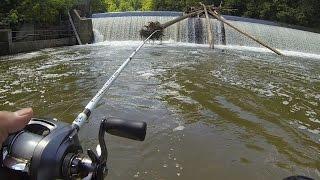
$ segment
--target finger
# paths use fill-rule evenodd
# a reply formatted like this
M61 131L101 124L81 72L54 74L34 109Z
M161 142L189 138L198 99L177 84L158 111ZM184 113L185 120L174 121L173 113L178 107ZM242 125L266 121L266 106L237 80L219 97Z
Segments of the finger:
M20 130L24 128L27 123L29 122L33 115L33 112L31 108L26 108L13 113L14 112L0 112L0 126L1 128L6 130L9 133L13 133Z
M7 139L8 135L8 133L5 129L1 128L0 129L0 148L2 146L3 142Z
M11 126L7 129L9 133L12 133L20 130L24 128L29 122L33 116L33 112L32 108L27 108L20 110L14 113L15 114L15 118L12 121Z

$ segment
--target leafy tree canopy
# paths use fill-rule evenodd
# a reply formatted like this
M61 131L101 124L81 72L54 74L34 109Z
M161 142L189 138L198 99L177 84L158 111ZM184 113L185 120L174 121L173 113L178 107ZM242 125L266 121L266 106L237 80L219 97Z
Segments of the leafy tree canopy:
M93 12L104 12L127 11L184 11L186 7L199 5L199 1L200 3L220 5L220 0L139 0L0 0L0 26L13 26L22 22L35 22L52 24L58 22L61 16L65 15L68 10L77 3L82 2L90 3ZM316 28L320 28L320 0L224 0L224 7L238 9L235 11L223 12L226 14L276 21L292 24Z
M225 14L255 18L282 22L291 24L299 25L316 28L314 27L320 28L320 0L223 0L224 7L227 7L237 9L236 11L225 12ZM113 12L114 11L129 11L133 10L150 11L154 10L159 11L184 11L186 7L193 6L198 6L200 1L206 4L212 4L219 5L221 1L219 0L91 0L94 1L98 1L105 5L105 11Z
M76 0L0 0L0 26L11 26L9 27L15 26L21 22L32 22L49 24L53 24L59 22L61 16L65 15L70 8L76 4Z

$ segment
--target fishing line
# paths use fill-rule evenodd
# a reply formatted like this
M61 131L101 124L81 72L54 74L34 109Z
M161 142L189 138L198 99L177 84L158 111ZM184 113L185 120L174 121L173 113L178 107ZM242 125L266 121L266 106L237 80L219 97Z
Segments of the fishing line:
M75 105L77 101L76 102L73 98L73 101L69 107L64 111L62 113L58 114L57 119L60 119L62 115L63 115ZM78 93L76 94L79 94L74 96L83 95L84 95L86 91L89 91L87 90L92 89L92 86L88 86L88 87L82 90ZM97 85L95 86L93 86L93 88L97 87ZM64 103L66 102L62 102L60 103Z
M73 122L72 125L75 129L79 130L88 119L90 117L92 110L96 108L97 103L101 100L103 96L112 84L117 78L123 70L133 58L136 54L146 43L154 34L160 31L161 30L157 30L155 31L149 35L149 37L144 40L139 47L134 50L134 51L125 61L109 79L98 92L93 98L87 105L83 111L84 112L81 112Z

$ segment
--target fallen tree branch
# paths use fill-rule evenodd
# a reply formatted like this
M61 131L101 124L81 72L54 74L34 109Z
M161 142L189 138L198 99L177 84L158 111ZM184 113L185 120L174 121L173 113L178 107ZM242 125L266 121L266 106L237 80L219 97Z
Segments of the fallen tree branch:
M214 11L210 9L209 8L209 13L213 16L220 21L224 23L230 27L234 29L240 33L253 40L263 46L274 52L279 55L282 55L282 53L281 53L277 50L269 46L265 43L256 38L241 30L228 22L221 16L215 11Z

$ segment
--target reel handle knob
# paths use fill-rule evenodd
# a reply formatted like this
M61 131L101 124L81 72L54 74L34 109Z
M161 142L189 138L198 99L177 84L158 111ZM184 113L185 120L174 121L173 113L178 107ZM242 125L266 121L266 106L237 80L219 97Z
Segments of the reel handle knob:
M105 126L106 132L113 135L131 139L133 140L144 141L146 134L147 125L146 122L136 121L132 121L124 120L116 118L109 118L103 121L103 122Z

